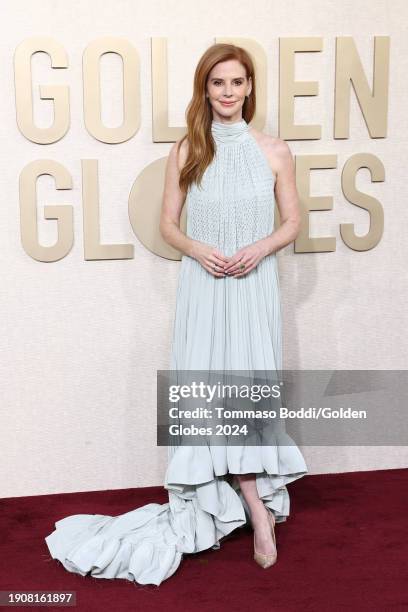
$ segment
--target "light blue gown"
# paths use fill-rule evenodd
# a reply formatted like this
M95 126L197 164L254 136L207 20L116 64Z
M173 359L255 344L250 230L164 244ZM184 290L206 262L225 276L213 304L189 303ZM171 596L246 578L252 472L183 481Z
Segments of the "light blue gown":
M218 549L222 538L248 521L249 511L237 481L229 484L226 474L255 473L258 493L265 505L273 510L277 523L285 521L289 513L289 495L285 485L307 474L307 467L299 448L291 441L289 445L249 446L169 446L165 485L170 500L164 504L151 503L118 516L76 514L57 521L53 532L45 538L52 558L59 560L68 571L100 578L122 578L142 584L159 584L176 572L184 553L193 553L210 548ZM271 254L261 260L256 268L241 278L212 276L194 259L184 255L180 267L171 351L171 370L282 370L281 312L279 283L276 254ZM243 119L230 125L212 121L211 129L216 145L216 155L204 175L201 187L194 185L189 188L186 200L187 212L187 236L214 246L229 257L239 249L272 233L274 225L274 176L263 152L249 130L249 125Z

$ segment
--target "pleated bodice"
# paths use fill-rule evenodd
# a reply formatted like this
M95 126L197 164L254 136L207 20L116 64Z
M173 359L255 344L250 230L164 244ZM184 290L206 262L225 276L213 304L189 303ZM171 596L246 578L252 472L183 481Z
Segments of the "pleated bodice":
M191 185L188 191L186 200L187 212L187 235L194 239L211 244L222 250L226 256L231 255L239 248L264 237L273 231L275 202L274 195L275 178L264 153L250 132L249 125L243 118L237 122L229 124L212 121L211 132L217 149L214 158L205 171L200 188L195 184Z

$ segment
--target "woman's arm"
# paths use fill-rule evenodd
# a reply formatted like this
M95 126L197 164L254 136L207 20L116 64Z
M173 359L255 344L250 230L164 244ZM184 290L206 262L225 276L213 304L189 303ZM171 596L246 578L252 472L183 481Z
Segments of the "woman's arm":
M193 248L195 241L185 235L180 229L180 219L183 205L185 198L185 194L180 190L179 183L179 170L177 150L177 141L171 148L167 162L166 169L164 190L159 229L164 240L170 245L184 254L192 256ZM185 157L185 149L182 144L180 148L180 156Z
M294 160L289 147L285 141L280 139L274 139L274 148L273 165L276 178L275 187L275 191L276 199L280 215L281 224L279 228L267 237L259 241L265 249L267 255L274 253L295 240L300 231L301 215L295 177L295 169Z
M179 176L180 168L185 163L186 155L186 148L180 147L181 166L179 166L177 156L177 142L171 148L166 168L166 173L164 193L160 223L160 231L165 241L176 249L189 256L195 259L210 273L216 277L224 276L223 268L230 258L221 253L216 247L188 237L180 230L180 218L185 196L179 188Z

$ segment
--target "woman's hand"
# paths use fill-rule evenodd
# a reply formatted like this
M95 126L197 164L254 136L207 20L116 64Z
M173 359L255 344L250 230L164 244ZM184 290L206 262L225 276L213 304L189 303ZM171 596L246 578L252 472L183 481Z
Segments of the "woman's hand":
M215 277L224 277L224 267L232 258L224 255L214 246L194 240L191 252L191 256L195 259L210 273Z
M236 278L244 276L256 267L263 258L268 255L268 252L265 241L262 239L248 246L243 247L236 252L224 269L227 276L233 276ZM244 269L239 268L244 264L245 265Z

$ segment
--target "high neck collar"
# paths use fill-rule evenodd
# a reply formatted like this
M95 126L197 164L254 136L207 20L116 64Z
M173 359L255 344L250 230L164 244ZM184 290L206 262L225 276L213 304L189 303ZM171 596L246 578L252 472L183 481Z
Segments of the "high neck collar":
M248 134L249 127L246 121L243 118L237 122L231 123L223 123L213 120L212 119L211 129L214 140L221 143L235 143L240 142L245 139L247 132Z

